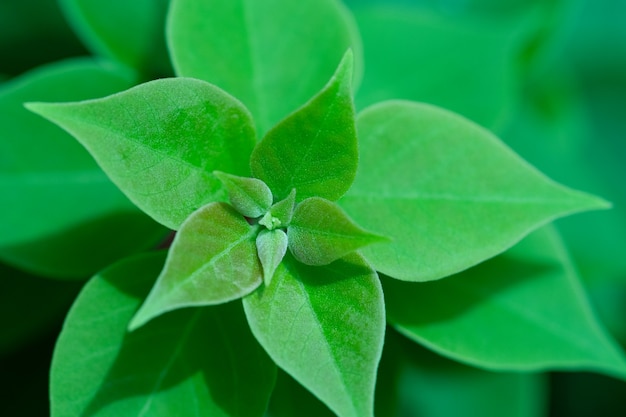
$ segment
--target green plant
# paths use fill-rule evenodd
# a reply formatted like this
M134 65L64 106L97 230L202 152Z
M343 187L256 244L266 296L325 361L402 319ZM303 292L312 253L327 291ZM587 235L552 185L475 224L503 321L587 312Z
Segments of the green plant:
M134 69L109 64L73 63L46 70L5 94L13 101L30 101L26 108L51 120L75 136L129 200L161 225L177 231L167 255L152 252L123 260L93 277L76 301L58 342L51 372L52 415L198 415L263 416L273 395L270 415L290 415L291 392L302 385L339 416L373 416L376 379L383 346L402 364L408 338L460 362L497 371L537 371L549 368L585 368L626 377L626 360L590 312L574 268L556 231L545 223L578 211L606 208L608 204L599 198L560 186L532 168L488 131L458 115L430 105L398 100L380 102L355 114L352 83L360 83L362 62L358 34L348 12L337 1L239 1L173 0L168 13L167 41L176 76L134 85L140 73L167 71L165 63L145 67L155 54L140 55L107 34L90 34L106 53ZM80 237L110 229L129 234L114 241L130 243L69 266L51 256L36 267L60 275L78 275L98 264L149 248L165 233L133 208L73 146L59 138L69 149L61 167L79 185L97 183L110 195L83 196L84 206L59 205L46 217L9 208L12 221L25 225L5 236L4 256L26 265L33 254L13 243L59 233L78 250L82 239L68 239L64 231L80 224ZM26 176L20 181L47 189L56 179L47 173L44 181ZM86 254L111 246L112 236L87 249ZM97 28L83 13L78 19L90 30ZM95 218L105 219L84 230L83 222ZM77 14L82 2L66 1ZM382 400L378 415L391 415ZM30 98L29 88L45 97Z

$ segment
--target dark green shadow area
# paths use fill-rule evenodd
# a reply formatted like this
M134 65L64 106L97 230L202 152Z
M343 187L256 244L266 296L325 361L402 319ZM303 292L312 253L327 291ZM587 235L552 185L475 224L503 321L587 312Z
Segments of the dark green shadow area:
M157 224L150 218L138 211L112 213L107 216L82 223L61 233L38 238L36 241L0 248L0 259L21 269L49 277L85 279L114 262L127 256L147 250L156 246L167 237L169 230Z

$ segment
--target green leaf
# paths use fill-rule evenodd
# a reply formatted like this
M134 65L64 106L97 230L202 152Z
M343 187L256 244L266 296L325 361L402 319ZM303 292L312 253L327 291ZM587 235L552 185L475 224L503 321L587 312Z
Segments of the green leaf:
M76 103L29 103L29 109L55 122L71 133L89 150L100 165L129 198L143 210L165 226L175 229L194 211L208 203L225 200L226 194L220 182L211 172L218 170L244 176L249 174L248 159L255 142L255 134L250 115L240 103L219 89L203 81L184 78L156 80L106 98Z
M335 74L326 87L301 108L276 125L255 148L251 158L251 168L254 176L263 180L270 188L277 199L284 199L295 187L297 191L297 202L313 196L323 197L335 201L344 194L353 182L357 167L358 157L357 142L351 84L353 60L352 53L348 51L341 62Z
M296 259L308 265L326 265L362 247L378 242L385 241L382 237L370 233L356 225L335 203L318 197L311 197L297 205L292 222L288 230L288 236L289 248Z
M36 100L57 101L86 99L114 93L130 87L134 81L134 75L128 71L104 62L87 59L73 59L41 67L5 83L0 90L0 192L2 199L0 206L0 257L9 263L41 275L65 278L85 278L101 268L120 258L146 249L157 244L167 232L142 213L112 184L86 151L69 135L57 127L24 109L23 102Z
M181 310L163 317L130 334L126 332L127 325L163 264L163 254L150 254L120 262L96 276L86 285L69 314L56 346L51 371L51 405L53 417L97 416L102 417L139 416L163 417L200 415L223 417L257 417L262 415L267 405L274 384L276 367L251 335L239 302L205 308Z
M269 286L276 269L284 257L286 253L288 245L288 239L286 233L279 229L273 230L262 230L257 237L256 241L257 251L263 270L264 285Z
M377 365L381 354L385 327L385 316L382 291L376 274L359 255L355 254L323 267L314 267L303 265L287 254L274 275L271 285L257 291L244 299L244 307L252 332L276 363L342 417L365 417L373 415L373 399Z
M553 228L544 228L534 233L506 253L460 274L441 281L416 284L384 278L383 283L389 322L410 338L446 356L475 366L497 370L588 369L626 378L626 360L623 354L602 328L591 311L576 273L558 235Z
M169 48L177 75L202 79L218 85L242 101L253 114L260 135L302 105L322 87L332 74L347 48L354 48L357 59L357 69L360 68L360 38L352 17L340 1L332 0L266 0L261 2L254 0L173 0L170 10L167 32Z
M518 15L513 19L499 20L477 19L453 13L444 14L440 8L429 10L424 5L407 4L401 6L380 3L360 8L354 13L363 37L366 74L356 98L357 108L361 109L384 100L403 99L430 103L454 111L488 128L499 128L514 114L515 106L521 87L518 67L530 30L527 20ZM416 42L416 38L427 40L423 42Z
M165 266L147 299L131 322L129 327L132 331L150 320L166 312L184 307L221 304L244 296L256 289L262 283L262 272L257 253L255 240L258 228L249 225L245 219L231 207L224 203L212 203L194 212L182 225L172 244Z
M607 203L593 196L566 188L552 181L529 165L486 130L455 114L424 104L399 101L390 101L371 107L360 114L358 120L360 147L359 169L353 186L339 203L356 223L369 230L390 237L392 242L372 248L364 248L363 253L374 268L394 278L410 281L426 281L441 278L468 268L509 248L534 229L558 217L581 211L608 207Z
M224 185L228 193L230 203L238 212L247 217L252 218L256 218L266 213L272 204L273 197L271 191L264 182L255 178L250 178L240 177L217 171L213 173Z
M141 71L162 75L171 73L171 67L166 49L164 31L165 18L169 0L134 0L130 2L123 0L111 0L104 2L96 0L61 0L60 4L69 22L85 44L95 53L118 61Z
M274 204L258 223L266 227L270 230L277 228L283 228L289 226L293 217L293 214L295 206L296 190L293 188L289 195L284 199Z

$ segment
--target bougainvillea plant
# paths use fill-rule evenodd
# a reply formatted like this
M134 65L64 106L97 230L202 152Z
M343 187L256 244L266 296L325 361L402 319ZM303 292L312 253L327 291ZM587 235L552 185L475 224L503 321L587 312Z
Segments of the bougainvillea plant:
M153 252L125 259L92 278L76 301L57 344L51 375L52 416L106 415L125 416L265 416L280 368L340 417L373 417L377 374L388 324L413 341L461 362L493 370L539 370L547 368L584 368L626 377L626 360L592 316L556 232L546 224L559 217L610 206L604 200L555 183L520 158L489 131L454 113L428 104L399 100L379 102L356 113L353 98L363 70L360 41L350 14L337 1L172 0L167 17L167 46L176 76L152 80L104 97L63 103L29 102L26 107L68 131L86 148L109 178L137 207L176 234L167 252ZM97 70L85 83L130 78L128 68L109 66ZM111 49L123 51L123 42Z

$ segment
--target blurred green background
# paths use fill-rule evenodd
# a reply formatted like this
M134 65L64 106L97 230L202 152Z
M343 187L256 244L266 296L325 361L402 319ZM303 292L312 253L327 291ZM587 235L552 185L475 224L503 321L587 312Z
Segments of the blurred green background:
M355 99L359 109L383 99L402 98L432 103L457 112L494 131L515 150L550 177L569 186L600 195L615 204L611 211L587 213L556 222L582 277L595 310L616 339L626 348L626 0L345 0L354 13L363 37L365 61L364 79ZM47 416L47 373L53 346L64 316L82 283L35 276L6 265L0 265L0 416ZM100 49L78 38L55 0L0 0L0 89L13 78L40 65L66 58L98 53ZM548 374L543 408L529 410L527 415L564 416L626 416L626 383L596 374L559 372ZM399 389L404 415L410 416L431 410L405 388ZM402 383L426 391L425 376L438 374L431 368L415 367ZM146 74L167 74L168 68L161 63L139 69ZM467 415L482 415L479 401L467 409ZM456 381L458 391L466 389L478 396L483 395ZM12 140L0 131L0 141Z

